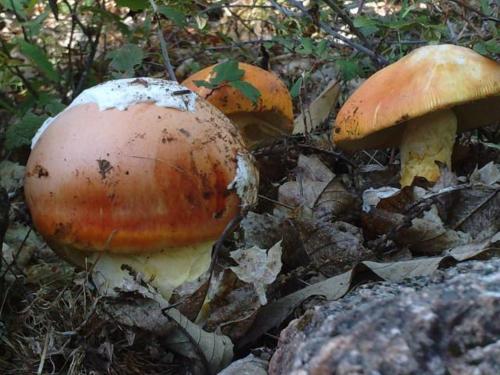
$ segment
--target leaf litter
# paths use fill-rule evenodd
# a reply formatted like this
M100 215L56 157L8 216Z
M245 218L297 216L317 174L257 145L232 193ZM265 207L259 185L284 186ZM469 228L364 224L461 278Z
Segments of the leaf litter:
M81 369L115 374L150 373L180 373L188 369L193 373L215 373L231 362L235 344L237 354L245 353L251 345L262 345L263 335L276 330L298 309L310 307L322 300L340 298L361 282L384 280L398 281L408 277L426 275L452 263L498 252L500 241L500 174L498 164L490 163L472 171L468 178L455 176L451 171L443 169L441 178L433 187L420 180L413 186L402 189L394 187L397 180L393 165L378 164L372 155L364 166L332 151L323 137L310 134L292 136L287 143L256 151L259 162L266 158L275 165L260 193L270 199L244 218L234 238L226 241L224 253L218 262L207 299L196 319L197 311L186 313L192 320L180 313L181 305L170 305L142 280L132 278L129 285L112 298L99 296L87 272L75 270L56 257L25 224L17 197L22 185L16 164L5 180L14 203L10 213L11 224L3 243L3 299L0 332L4 348L0 356L0 373L13 374L9 362L23 363L20 373L58 370L79 374Z
M361 281L388 280L396 281L409 277L432 273L436 268L490 253L498 248L500 241L498 217L498 165L490 164L473 172L469 180L458 180L450 174L432 188L415 186L401 190L388 186L369 191L357 191L356 184L321 155L299 154L295 169L290 171L291 178L277 187L277 201L291 208L275 204L272 212L250 212L241 224L241 230L233 244L238 250L230 252L220 274L222 289L212 294L204 315L193 323L161 298L152 288L140 283L132 284L114 298L98 296L85 272L77 272L45 250L45 246L27 227L16 222L11 225L5 238L3 262L10 264L7 294L2 312L9 310L26 317L24 325L6 320L7 331L16 330L18 338L15 342L5 335L1 337L7 348L0 364L9 374L6 359L29 357L23 371L32 371L49 366L66 369L70 372L82 367L122 374L124 366L141 355L134 368L148 369L148 373L176 373L182 363L195 373L216 372L232 361L234 343L241 350L268 332L278 328L297 308L315 296L330 300L340 298ZM392 250L401 253L404 260L391 262ZM30 298L22 297L28 290L32 290Z

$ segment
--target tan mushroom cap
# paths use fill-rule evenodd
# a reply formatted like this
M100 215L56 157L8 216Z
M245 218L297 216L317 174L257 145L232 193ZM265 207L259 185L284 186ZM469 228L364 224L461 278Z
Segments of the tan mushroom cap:
M500 64L482 56L470 49L452 45L435 45L418 48L408 55L374 74L360 86L346 102L337 115L333 138L334 142L341 148L353 150L367 148L377 148L398 145L404 129L405 122L435 111L452 108L458 120L458 132L488 124L500 119Z
M209 80L214 73L213 69L216 65L205 68L189 77L185 81L181 83L202 97L218 108L226 115L237 122L239 116L250 114L263 119L274 126L282 133L287 134L291 133L293 129L293 106L290 94L285 84L273 73L252 65L244 63L239 63L239 68L245 71L242 80L249 83L259 90L261 97L255 105L239 91L227 85L221 87L214 90L208 88L195 86L194 81L201 80Z
M148 102L134 104L125 110L112 109L100 110L94 102L67 108L45 131L30 155L25 182L25 196L36 228L54 250L63 249L67 253L74 250L97 252L106 251L118 254L148 254L184 246L192 246L217 239L228 223L239 211L241 202L235 190L228 189L228 185L236 178L238 155L247 153L240 137L232 124L221 112L199 98L193 112L164 107Z

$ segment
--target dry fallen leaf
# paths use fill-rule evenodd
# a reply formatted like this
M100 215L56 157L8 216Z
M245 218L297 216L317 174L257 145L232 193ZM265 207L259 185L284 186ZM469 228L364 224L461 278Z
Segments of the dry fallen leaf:
M206 320L203 326L207 331L214 332L219 332L229 337L235 342L245 335L252 324L255 316L261 305L259 298L252 284L244 283L238 280L234 273L230 271L225 273L224 285L226 288L219 289L217 294L211 299L208 308Z
M362 208L364 212L370 212L371 208L377 207L378 203L383 199L385 199L395 195L400 192L400 188L388 187L390 186L385 186L380 188L374 189L376 188L370 188L364 191L362 196L363 204Z
M457 200L460 204L453 205L448 212L448 226L467 233L476 238L493 233L500 230L500 186L494 187L479 184L457 192Z
M343 213L356 211L358 204L358 200L356 195L347 191L340 178L336 178L335 174L329 170L327 166L316 156L310 156L300 155L295 173L295 181L289 181L280 186L278 192L278 200L286 206L297 208L293 212L293 216L299 216L302 220L306 220L314 218L324 220L332 220L340 217ZM292 212L277 205L274 213L281 212L286 216Z
M406 278L431 274L442 264L451 260L462 261L473 258L483 253L500 250L500 232L483 241L457 247L446 252L444 256L428 258L424 257L405 261L385 263L369 262L363 262L351 270L307 287L284 297L261 308L250 331L238 345L241 349L251 343L274 327L278 327L302 302L313 296L321 296L330 301L340 298L351 288L351 282L356 274L361 273L365 275L366 268L382 279L397 282Z
M269 248L281 239L282 235L282 231L280 227L282 220L272 215L266 213L264 214L260 214L250 211L240 223L240 227L243 231L244 247L248 248L253 246L257 246L261 248Z
M332 80L313 102L304 110L304 113L300 114L295 120L293 134L302 134L310 132L320 126L328 117L331 111L336 106L340 91L340 82L336 80Z
M127 326L144 330L162 338L163 343L168 349L193 360L195 374L216 373L225 367L231 362L233 355L233 345L230 339L226 336L211 332L206 332L188 319L181 313L170 305L154 288L143 282L140 278L132 277L123 282L123 290L119 291L117 297L107 297L104 309L106 314L109 314L119 322Z
M300 154L298 160L295 172L295 181L289 181L280 186L278 192L278 198L281 203L291 207L300 207L304 210L312 210L318 198L335 176L321 161L317 156L307 156Z
M495 162L491 162L479 169L477 167L473 172L470 177L470 181L473 183L478 183L486 185L491 187L496 184L500 184L500 165L493 163Z
M253 285L260 301L261 305L267 304L266 290L266 286L274 282L282 267L281 254L282 256L281 240L268 250L255 246L249 249L241 249L230 252L230 256L235 260L238 265L230 268L238 277L242 281Z
M358 196L348 190L342 180L342 176L337 176L329 183L318 197L313 208L313 215L316 220L325 221L334 221L336 220L351 221L355 218L359 217L360 205L360 201Z
M366 208L372 207L369 212L363 212L362 216L364 232L370 237L384 236L393 241L401 248L407 246L413 253L432 254L438 254L449 248L471 242L472 238L469 234L449 228L442 220L437 209L437 204L443 196L447 196L456 193L457 187L446 187L437 192L429 192L422 188L414 186L402 189L381 199L375 192L375 197L368 195L367 203L374 202L379 199L375 207L366 204Z
M238 344L239 349L245 347L273 328L279 327L288 316L304 301L313 296L322 296L327 300L334 300L340 298L351 288L353 280L356 275L361 274L366 277L366 270L370 270L377 277L372 279L377 280L382 279L397 282L406 278L430 274L443 264L447 264L450 260L457 261L462 261L473 258L483 253L500 250L500 232L484 241L461 246L448 250L444 256L436 257L424 257L411 260L386 263L368 262L362 262L352 270L309 286L288 295L261 308L248 334Z
M369 259L373 256L372 252L363 246L362 230L348 223L338 221L333 223L327 222L309 221L307 222L296 222L305 251L312 262L323 275L327 276L331 276L339 274L353 267L361 261Z

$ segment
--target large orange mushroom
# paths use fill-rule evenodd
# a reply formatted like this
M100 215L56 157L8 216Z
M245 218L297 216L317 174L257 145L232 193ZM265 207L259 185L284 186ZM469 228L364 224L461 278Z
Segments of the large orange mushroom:
M247 145L251 147L292 132L293 128L293 107L290 94L285 84L273 73L252 65L244 63L239 63L238 68L244 71L241 81L249 83L261 93L259 98L255 104L239 90L228 84L223 84L213 89L196 85L195 81L209 81L217 73L213 70L216 65L205 68L187 78L182 84L202 97L218 108L236 124L243 136Z
M500 119L500 64L483 56L467 48L451 45L434 45L419 48L403 58L376 73L363 83L346 102L338 113L332 138L335 144L344 149L353 150L368 148L379 148L399 145L401 153L401 185L406 186L412 183L415 176L421 176L432 182L436 181L440 174L437 160L451 168L451 155L457 132L493 123Z
M65 110L46 124L33 141L33 149L28 162L25 183L26 201L36 228L54 251L82 267L89 260L101 285L110 292L131 277L128 270L133 269L168 298L174 289L196 280L209 269L212 246L242 207L255 203L258 176L243 142L231 122L218 110L177 83L155 79L140 78L111 81L86 90Z

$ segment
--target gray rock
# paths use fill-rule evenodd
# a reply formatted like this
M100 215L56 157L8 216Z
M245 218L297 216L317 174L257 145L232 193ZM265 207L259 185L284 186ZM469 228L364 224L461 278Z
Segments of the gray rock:
M236 361L222 371L217 374L219 375L267 375L268 361L261 359L251 354L246 357Z
M379 282L363 286L339 300L317 307L291 323L281 334L278 347L270 362L269 373L275 375L335 374L340 375L354 374L381 375L441 375L500 375L500 259L485 261L471 261L462 263L448 269L436 271L432 276L412 278L400 283Z

